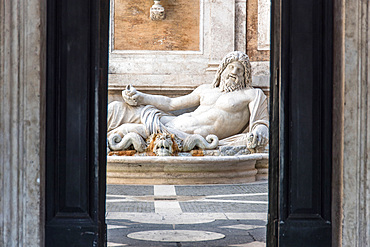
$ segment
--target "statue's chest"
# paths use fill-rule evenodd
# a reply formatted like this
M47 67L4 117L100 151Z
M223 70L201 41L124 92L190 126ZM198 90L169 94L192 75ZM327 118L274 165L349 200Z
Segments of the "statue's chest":
M243 94L236 93L230 92L232 93L216 93L208 95L202 98L202 101L203 105L211 105L216 107L227 111L232 110L232 111L237 110L246 106L248 102Z

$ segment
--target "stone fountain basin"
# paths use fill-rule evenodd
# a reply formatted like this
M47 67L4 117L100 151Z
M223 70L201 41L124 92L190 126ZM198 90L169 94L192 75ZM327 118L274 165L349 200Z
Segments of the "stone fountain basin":
M261 180L266 180L268 177L268 154L264 153L253 154L234 156L192 156L188 157L174 156L158 157L160 156L107 156L107 184L150 184L154 185L167 184L179 185L200 184L232 184L253 182Z

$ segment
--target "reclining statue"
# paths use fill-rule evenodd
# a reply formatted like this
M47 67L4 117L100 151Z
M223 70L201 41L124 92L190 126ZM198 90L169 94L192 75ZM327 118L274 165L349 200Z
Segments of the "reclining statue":
M191 93L187 95L173 98L164 96L146 94L138 91L130 85L122 92L123 101L113 101L108 106L108 136L119 134L121 137L133 132L146 139L153 134L161 134L174 135L177 139L184 140L190 136L205 138L210 135L218 137L219 141L218 145L246 145L252 149L264 148L268 142L268 131L269 123L267 105L267 98L262 91L251 87L251 68L249 57L244 53L235 51L226 55L219 66L213 83L200 85ZM169 112L186 108L197 107L193 112L182 114L178 116L171 115Z

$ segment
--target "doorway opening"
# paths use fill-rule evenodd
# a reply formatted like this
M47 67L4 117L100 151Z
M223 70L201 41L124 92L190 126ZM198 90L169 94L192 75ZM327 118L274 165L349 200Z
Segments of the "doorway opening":
M332 111L332 81L333 58L332 54L333 8L331 1L323 1L318 5L316 1L298 0L296 1L274 1L274 35L271 76L272 114L271 120L270 163L275 165L269 167L269 206L268 241L271 246L277 246L277 241L284 246L328 246L331 242L331 197ZM94 1L95 5L85 1L58 2L50 0L47 6L47 54L46 165L45 240L47 245L54 246L56 242L61 246L79 246L103 245L105 238L105 204L106 119L100 117L106 115L106 97L107 45L109 8L106 1ZM169 65L187 56L201 56L210 50L208 48L234 50L218 42L229 41L230 37L235 37L235 28L230 28L231 35L217 35L211 38L211 46L199 45L203 50L197 50L184 54L179 51L172 53L161 51L162 55L168 55ZM213 62L223 53L208 53L207 67L197 66L195 68L211 72L216 67ZM143 66L139 67L131 60L132 70L140 68L143 72L150 64L142 52L134 53L135 58L141 58ZM179 83L174 85L168 92L183 92L188 89ZM150 54L151 58L160 60L160 54ZM194 75L185 74L178 78L195 78ZM211 1L216 10L220 1ZM207 19L211 20L213 16L205 11ZM216 23L215 32L223 23ZM161 72L170 67L157 68ZM153 84L146 84L148 91ZM125 58L130 59L129 54L123 54ZM187 70L179 68L179 73ZM136 82L133 76L131 82ZM158 75L151 73L146 75Z
M135 150L121 151L110 150L107 168L106 218L108 233L108 246L144 246L172 244L179 246L265 246L268 202L268 185L267 181L268 159L268 149L260 150L258 155L246 154L249 150L239 143L237 152L233 150L191 151L203 155L213 152L208 161L197 164L176 161L176 157L167 157L165 161L149 157L150 161L145 161L140 156L135 161L133 157L119 158L120 155L132 155ZM124 101L121 93L128 86L146 94L163 95L172 98L187 95L200 85L212 83L224 56L232 51L237 50L248 54L252 69L252 87L260 89L267 98L269 94L269 85L270 1L261 0L226 2L220 3L197 0L192 1L161 1L167 17L163 20L155 21L150 19L151 2L111 1L109 81L108 103ZM185 109L170 112L176 116L195 111L196 107L185 107ZM244 157L250 155L257 157L253 164ZM125 165L116 163L118 159L122 159ZM225 152L235 152L231 156ZM216 172L216 163L220 168ZM220 19L225 23L220 26Z

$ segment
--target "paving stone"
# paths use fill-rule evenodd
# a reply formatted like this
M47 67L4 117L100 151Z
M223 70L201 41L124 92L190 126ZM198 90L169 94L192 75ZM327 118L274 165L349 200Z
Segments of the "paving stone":
M252 184L247 184L241 185L241 188L247 193L268 193L268 183L266 182L262 182L264 183Z
M268 202L268 195L261 195L259 196L240 196L226 197L228 196L222 197L213 198L211 197L206 199L210 199L227 200L244 201L261 201Z
M191 196L189 195L198 196L205 195L203 196L214 195L239 194L248 193L268 193L268 186L267 182L263 182L265 183L251 184L229 185L209 185L203 186L205 185L193 186L176 186L176 194L178 195Z
M175 186L176 196L208 196L195 201L178 201L182 211L181 215L189 214L187 221L181 220L181 217L168 211L165 219L172 219L172 217L179 220L155 221L148 219L155 216L155 205L153 201L136 201L135 196L154 195L154 186L118 185L107 185L107 192L108 196L106 206L108 215L106 221L108 225L108 242L113 246L161 247L171 246L176 247L180 246L185 247L200 247L253 246L256 242L261 246L265 243L266 225L266 217L261 217L261 215L267 215L268 203L268 186L267 182L258 182L258 183L231 185L217 185ZM213 232L225 235L222 239L206 241L189 242L185 241L173 242L148 241L133 239L126 236L131 233L150 231L157 231L159 230L179 230L194 231ZM202 217L211 217L212 220L204 220L195 225L193 219L199 219ZM265 193L264 195L246 195L244 194ZM245 203L246 201L264 202L266 203ZM149 218L145 221L137 221L140 217L144 219ZM217 215L221 217L212 218ZM226 203L221 200L228 200ZM247 218L242 215L249 215Z
M109 212L142 212L142 213L146 212L153 213L155 212L154 203L155 202L116 202L108 203L107 201L106 206L106 211Z
M154 195L154 187L151 185L148 186L144 185L107 185L107 194L110 195L120 195L139 196L150 195Z
M192 230L155 230L151 231L146 231L136 232L128 234L128 237L133 239L149 241L170 242L194 242L207 241L221 239L225 237L225 235L218 233L206 231Z
M231 212L252 212L254 213L259 212L264 213L262 212L267 212L268 206L267 204L253 204L222 202L180 202L180 205L183 212L200 212L204 213L206 212L210 213L215 212L220 212L224 213Z

